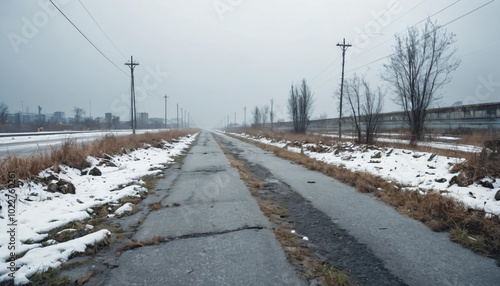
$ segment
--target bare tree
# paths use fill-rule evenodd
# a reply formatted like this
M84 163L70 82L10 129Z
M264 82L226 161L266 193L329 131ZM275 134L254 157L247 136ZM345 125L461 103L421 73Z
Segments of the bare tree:
M293 124L293 128L294 132L298 132L299 128L298 104L298 96L299 98L297 87L292 84L291 86L290 93L288 100L288 111L291 118Z
M345 85L345 93L347 100L347 110L350 110L350 117L353 122L356 135L356 142L359 143L373 144L375 140L375 135L378 129L380 116L383 106L383 94L380 88L373 90L365 78L354 75L352 79L347 79Z
M77 125L81 123L82 122L84 110L82 108L78 107L74 107L73 113L74 111L75 115L75 124Z
M255 128L259 128L261 124L262 120L261 112L259 108L259 107L256 106L252 112L252 124Z
M362 83L364 89L364 93L363 104L361 105L362 119L363 124L364 122L365 140L366 144L373 144L375 140L375 136L379 126L380 120L380 114L382 110L383 106L383 99L384 97L380 87L379 87L374 91L370 86L367 81L363 78Z
M0 103L0 124L5 124L7 119L8 110L8 106L3 103Z
M266 123L267 123L269 112L269 107L270 106L266 105L265 106L261 108L261 121L264 128L265 128Z
M290 115L293 122L293 129L295 133L305 134L307 130L309 123L313 105L314 101L313 95L310 89L307 84L305 79L303 79L300 87L294 86L291 87L290 94L288 101L288 111Z
M274 116L274 111L273 107L274 105L274 101L275 100L271 99L271 109L269 113L271 124L271 130L273 130Z
M361 78L354 74L354 77L345 81L345 87L344 92L347 99L347 108L350 112L350 116L349 116L352 121L354 125L355 132L357 137L355 141L358 143L362 143L361 120L361 88L360 90L361 84L360 85Z
M456 41L454 33L448 33L436 24L428 20L421 32L415 27L409 29L406 35L402 36L396 35L396 43L393 54L389 57L389 63L384 65L385 71L381 78L390 83L397 95L395 102L402 106L411 131L411 146L423 137L424 126L427 109L432 102L439 99L437 91L451 80L450 73L459 67L460 60L453 57L457 49L451 47Z

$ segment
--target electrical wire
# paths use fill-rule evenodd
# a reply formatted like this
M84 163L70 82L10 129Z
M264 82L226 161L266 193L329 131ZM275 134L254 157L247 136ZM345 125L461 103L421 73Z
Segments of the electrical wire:
M462 0L458 0L456 1L442 9L435 13L422 20L411 26L412 27L413 27L421 23L430 18L431 18L444 11L461 1ZM409 29L408 27L407 31Z
M492 0L464 14L459 17L454 19L443 25L438 28L440 28L444 27L466 16L488 5L497 0Z
M389 7L374 21L369 24L363 31L363 32L357 34L351 41L351 42L355 40L356 38L362 34L371 26L375 23L390 10L393 6L397 4L398 2L396 1ZM333 65L335 63L340 59L340 56L339 55L334 61L329 64L319 73L314 77L311 80L311 82L315 80L317 78ZM420 3L420 4L424 2L425 0ZM322 85L321 83L320 87Z
M86 7L81 0L79 0L79 1L82 6L86 11L90 17L91 17L94 22L105 36L117 51L121 54L123 58L127 58L125 56L120 50L108 36L101 27L95 19L90 12Z
M49 0L56 9L69 21L72 25L88 42L105 58L114 66L120 71L126 75L129 76L127 73L120 68L105 55L89 38L72 22L59 8L52 0Z
M462 0L458 0L453 3L449 5L435 13L420 21L402 31L395 34L400 34L414 27L430 18L435 16L451 7L461 1ZM392 40L393 39L387 39L387 40L359 54L355 55L355 57L358 57L367 53L375 49ZM423 3L426 0L424 0L416 6L414 8ZM384 29L388 27L386 25L386 27Z
M313 81L326 71L328 69L342 57L340 56L339 56L327 66L319 73L311 79L311 83Z
M94 43L90 41L90 39L83 34L83 33L61 10L50 0L52 3L63 15L85 38L88 41L110 62L121 71L129 77L131 76L127 73L123 71L115 64L99 49L97 47ZM113 42L100 26L92 15L82 2L83 1L79 0L80 3L101 31L115 48L124 58L126 58L122 52L120 50ZM160 99L163 97L159 95L154 91L145 85L144 86L140 86L143 88L153 95Z
M461 19L470 14L490 4L497 0L492 0L488 2L452 20L438 27L432 31L431 31L427 33L431 33L452 23L460 19ZM380 58L358 67L351 69L345 72L351 72L357 70L375 63L394 55L394 53L392 53L388 55ZM458 0L439 11L432 15L434 16L449 8L450 7L460 1L461 0ZM315 88L318 88L323 85L337 77L338 77L339 73L337 75L329 79L318 86ZM416 25L417 25L423 21L421 21L416 24L412 26L407 29L405 29L405 31Z
M334 61L329 64L319 73L314 77L312 78L311 82L315 80L317 78L327 70L342 57L338 56ZM423 3L428 0L423 0L401 16L401 17L392 22L381 30L382 31L383 30L395 22L399 20L405 16ZM373 22L369 25L371 26L376 22L396 4L396 2L395 2L383 13ZM358 33L351 41L351 42L355 39L360 35L363 33ZM390 41L390 39L371 49L369 50L371 50L379 46L388 41ZM324 84L329 81L326 81L318 86L318 87L323 85ZM367 52L369 52L368 51L361 53L363 54ZM336 76L330 79L330 80L336 77ZM366 30L369 26L364 29Z
M364 33L367 29L377 22L378 22L378 20L388 12L394 5L399 3L399 1L394 1L394 3L389 7L374 21L373 21L367 26L365 28L362 32L357 34L351 41L351 43L355 39L360 35Z
M403 18L408 14L425 2L428 0L424 0L422 1L413 7L405 13L398 18L393 21L386 26L381 29L380 32L384 30L390 26L397 22Z

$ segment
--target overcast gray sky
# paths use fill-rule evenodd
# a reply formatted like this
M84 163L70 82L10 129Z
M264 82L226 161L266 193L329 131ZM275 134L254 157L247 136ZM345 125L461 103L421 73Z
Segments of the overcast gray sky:
M11 113L27 108L35 113L39 104L44 114L63 110L71 117L75 106L83 108L94 117L103 116L105 112L111 112L125 120L129 119L130 70L123 64L133 56L140 64L136 69L137 110L150 113L150 117L164 117L164 94L169 96L168 118L175 117L175 103L188 111L199 127L213 127L229 115L232 123L236 112L238 122L243 122L243 107L247 107L247 118L249 122L251 108L268 104L274 99L278 119L288 119L286 103L291 83L306 78L316 98L313 118L325 113L330 117L337 117L337 104L333 95L340 85L341 50L335 45L344 38L354 46L347 51L346 78L355 73L366 74L373 86L385 84L379 78L384 60L364 66L391 53L394 35L445 8L432 18L442 25L456 19L445 28L457 35L457 54L462 60L461 66L453 74L452 82L444 88L440 106L447 106L459 100L465 104L500 101L500 59L498 49L500 42L500 1L495 1L461 19L457 18L491 1L369 0L334 1L330 0L129 0L80 0L118 49L113 46L92 19L78 0L53 0L56 4L109 59L111 63L104 57L46 0L0 0L0 102L6 102ZM391 101L393 95L387 94L384 111L399 110Z

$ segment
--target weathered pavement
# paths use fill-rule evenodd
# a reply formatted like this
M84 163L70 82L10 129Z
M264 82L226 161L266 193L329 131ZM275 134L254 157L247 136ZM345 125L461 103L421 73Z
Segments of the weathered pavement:
M269 221L261 212L256 202L251 196L236 170L230 164L210 133L202 132L194 146L184 160L181 173L172 186L162 204L172 206L150 213L138 229L133 238L138 241L145 241L157 236L168 237L168 242L126 251L119 257L116 268L112 269L99 284L104 285L302 285L306 284L296 274L293 268L288 262L280 244L276 241Z
M272 153L224 135L220 135L225 141L230 143L240 150L239 157L251 163L264 168L272 173L273 177L288 185L295 191L311 202L314 207L324 213L336 224L345 230L358 241L366 245L385 265L392 273L402 279L406 284L413 285L500 285L500 269L495 264L494 260L480 256L450 241L447 234L433 232L421 223L400 214L391 207L384 204L369 195L360 193L354 189L320 173L312 171L283 159L277 158ZM315 237L307 233L302 233L314 242ZM316 183L310 185L311 180Z

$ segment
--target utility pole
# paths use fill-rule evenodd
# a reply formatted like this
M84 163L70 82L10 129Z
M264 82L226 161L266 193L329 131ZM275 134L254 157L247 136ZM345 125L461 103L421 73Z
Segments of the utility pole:
M187 128L187 110L184 110L184 122L183 120L184 124L183 122L184 128Z
M341 82L340 101L340 105L339 124L339 141L342 137L341 132L342 110L342 108L343 90L344 80L344 75L345 57L345 53L348 47L350 47L353 45L347 44L345 42L345 37L342 44L338 43L337 46L341 47L342 51L342 71Z
M177 102L177 113L176 117L177 125L177 129L179 129L179 107Z
M181 106L181 121L180 119L181 123L181 128L184 128L184 120L183 113L184 115L183 109Z
M165 94L164 98L165 100L165 126L166 130L168 128L167 115L167 100L169 97Z
M38 106L38 124L41 125L42 118L41 117L41 113L42 107L40 106ZM40 127L42 126L37 126Z
M236 126L236 111L234 114L234 123Z
M244 126L246 129L246 105L244 108Z
M92 113L92 108L91 101L89 101L89 117L92 118L92 114L91 111Z
M133 60L133 56L131 56L131 60L130 63L125 63L125 65L129 66L131 71L131 125L133 130L133 134L137 134L135 130L137 126L136 117L136 113L135 96L134 77L134 73L133 73L135 66L139 65L139 63L134 63Z
M273 129L273 114L274 116L273 111L273 105L274 101L275 100L271 99L271 111L270 115L271 125L271 132Z
M187 118L187 128L190 128L190 115L188 111Z

